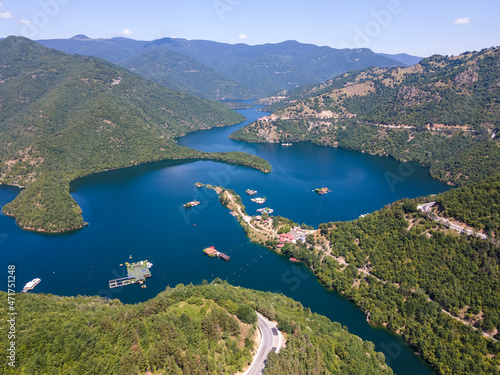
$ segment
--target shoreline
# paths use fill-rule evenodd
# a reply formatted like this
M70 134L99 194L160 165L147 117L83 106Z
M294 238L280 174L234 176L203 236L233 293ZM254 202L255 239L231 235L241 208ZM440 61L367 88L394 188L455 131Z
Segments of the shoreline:
M207 153L198 150L190 149L195 153L199 152L204 154L199 156L177 157L172 157L147 161L140 163L135 163L114 168L108 168L87 173L76 177L67 182L63 177L60 181L66 181L68 185L68 194L72 191L74 182L80 179L101 173L142 166L155 163L159 163L171 161L184 161L188 162L205 161L210 161L252 168L264 173L270 173L272 169L268 161L262 158L256 157L269 165L269 169L258 165L255 163L250 163L240 162L236 160L231 160L233 153ZM17 224L21 229L37 233L50 234L59 234L68 233L82 229L89 224L85 222L81 225L69 228L65 228L57 230L46 230L42 228L34 228L26 226L20 224L16 215L5 211L4 206L2 209L2 213L15 219ZM28 188L26 187L13 184L0 183L0 185L18 188L22 190ZM223 156L227 156L230 160L225 160ZM36 180L30 184L37 184ZM212 158L210 154L216 154ZM20 195L18 194L14 200L8 203L12 202Z
M422 359L438 373L439 366L444 363L435 363L428 360L433 353L423 353L422 348L417 345L408 338L405 337L405 333L398 328L397 329L391 328L389 322L376 323L369 320L372 312L362 306L361 301L357 301L347 294L345 290L340 290L326 284L323 279L318 273L319 271L304 262L304 260L299 258L314 275L319 282L326 290L338 293L347 299L352 303L367 316L367 322L372 328L385 329L393 334L399 335L410 348L414 354ZM213 188L219 195L219 200L222 205L237 213L238 221L250 241L266 248L276 254L289 256L289 254L284 254L275 244L255 237L255 231L259 232L255 226L255 221L251 221L252 217L248 216L240 206L241 202L241 197L231 190L218 187ZM358 273L357 278L361 277L361 281L377 282L383 285L387 284L399 286L393 283L382 280L376 276L371 274L369 270L357 268ZM349 265L343 257L338 258L329 253L323 243L323 249L316 246L313 247L323 253L323 258L330 257L339 264L338 272L343 272ZM477 330L471 323L453 315L438 303L428 298L427 303L435 303L439 305L440 311L462 326ZM493 343L498 342L489 334L483 331L481 337L485 340L489 340ZM320 238L323 237L329 242L327 238L321 233L321 228L310 232L316 232ZM273 232L275 241L278 234L279 226ZM227 193L229 199L226 199L220 194ZM290 255L296 257L296 255Z

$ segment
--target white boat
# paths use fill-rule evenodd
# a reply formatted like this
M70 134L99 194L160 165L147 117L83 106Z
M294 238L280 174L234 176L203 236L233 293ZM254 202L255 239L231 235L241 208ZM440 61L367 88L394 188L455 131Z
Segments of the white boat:
M274 210L270 208L266 207L266 208L257 209L256 211L262 213L266 213L270 214L274 212Z
M22 293L24 293L35 288L41 281L41 279L40 278L36 278L25 284L25 285L22 291Z
M282 146L292 146L292 143L282 143Z
M254 198L252 199L251 200L251 201L256 203L258 204L262 204L266 202L266 199L262 198Z

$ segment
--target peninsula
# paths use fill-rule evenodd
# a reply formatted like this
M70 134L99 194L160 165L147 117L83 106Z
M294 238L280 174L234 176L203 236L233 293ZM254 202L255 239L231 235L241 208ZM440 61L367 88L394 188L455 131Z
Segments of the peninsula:
M234 213L250 240L278 253L302 262L313 271L324 286L339 291L365 311L370 324L382 325L403 336L440 374L478 373L493 374L500 363L498 342L500 322L500 295L498 242L494 240L500 229L497 208L500 203L498 194L500 174L484 181L432 197L442 209L433 213L456 222L462 219L467 225L488 223L487 240L459 233L431 219L416 207L430 200L426 198L401 200L352 222L333 222L322 224L317 228L301 227L289 219L264 215L259 218L246 213L240 197L232 190L216 187L220 202ZM467 197L476 208L469 208L463 197ZM451 330L456 339L449 339L446 333ZM454 358L451 353L462 353Z
M243 117L222 104L180 93L141 78L122 68L98 58L71 55L44 47L23 37L9 37L0 41L0 93L2 108L0 115L0 183L24 188L16 198L2 208L4 214L15 217L18 224L25 229L43 232L62 232L81 228L85 225L80 208L69 193L71 182L80 177L93 173L151 162L171 159L212 160L239 164L255 168L267 173L272 169L268 162L256 156L240 152L202 152L177 145L175 138L196 130L235 124L243 121Z

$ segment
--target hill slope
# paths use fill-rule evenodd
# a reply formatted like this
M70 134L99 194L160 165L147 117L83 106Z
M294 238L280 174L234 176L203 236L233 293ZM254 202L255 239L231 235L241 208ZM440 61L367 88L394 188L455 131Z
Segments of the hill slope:
M240 94L253 98L266 96L283 89L288 89L308 84L321 82L348 71L373 66L387 67L392 66L404 66L405 64L375 53L367 49L336 49L289 41L280 43L251 46L244 44L234 45L202 40L189 40L178 38L164 38L148 42L124 38L102 39L88 39L84 35L65 40L40 40L39 44L70 53L97 56L115 63L119 63L153 50L166 50L187 56L215 70L225 78L234 82L243 90ZM220 91L221 97L230 97L234 89L228 85L228 92ZM159 61L152 61L153 66L160 65L165 61L161 57ZM200 75L201 82L207 81L207 76ZM250 90L248 96L246 90Z
M15 216L23 228L55 232L81 227L83 222L79 207L69 194L69 182L89 173L159 160L177 158L203 158L236 162L270 171L270 165L260 158L240 153L205 153L178 146L173 139L190 131L238 123L244 118L221 104L179 93L140 78L124 69L97 58L79 57L48 49L22 37L10 37L0 42L0 183L27 186L15 200L2 208L5 214Z
M373 343L365 342L324 317L310 312L299 303L283 296L215 283L202 286L178 286L173 289L169 288L150 301L134 305L123 305L117 300L108 301L98 297L61 297L49 295L23 294L16 295L17 332L21 332L17 338L17 369L4 367L4 375L21 373L96 374L133 374L160 373L176 375L187 374L232 374L243 371L252 358L256 327L256 310L278 323L279 329L286 335L287 343L280 353L269 358L265 374L282 374L292 367L295 375L328 374L392 374L392 370L385 365L383 353L375 353ZM1 340L0 347L5 353L8 348L7 340ZM8 331L5 318L0 324L2 331ZM0 310L5 316L6 308L2 306ZM1 297L6 299L6 292L0 292Z
M318 229L310 228L305 232L306 242L299 241L295 230L293 234L297 240L295 244L278 235L299 226L291 220L281 217L272 217L269 223L249 216L245 218L240 214L238 218L250 240L281 254L298 259L311 269L325 286L341 292L363 310L372 324L383 325L400 334L430 363L439 374L497 374L500 363L500 281L500 252L498 234L492 228L498 229L500 198L500 175L435 196L398 201L362 218L347 222L332 222L320 224ZM435 216L463 220L467 225L476 224L478 230L489 225L489 235L497 237L484 240L477 236L468 236L446 226ZM235 212L244 212L240 199L234 191L224 190L220 196L220 202ZM439 202L445 208L431 213L419 211L418 206L430 200Z
M287 97L288 93L282 93L282 103L273 104L276 111L269 119L249 125L232 135L233 139L274 142L309 140L325 145L336 146L379 155L389 155L399 160L415 160L424 165L431 166L431 176L452 184L463 184L469 181L477 181L500 169L500 153L498 133L500 122L500 47L476 52L470 52L454 57L433 56L410 68L372 69L349 73L319 85L295 90Z
M223 76L215 70L199 62L191 57L175 52L166 50L154 50L132 57L119 63L122 66L145 78L149 79L162 85L167 87L194 95L221 100L236 99L251 99L252 95L250 90Z

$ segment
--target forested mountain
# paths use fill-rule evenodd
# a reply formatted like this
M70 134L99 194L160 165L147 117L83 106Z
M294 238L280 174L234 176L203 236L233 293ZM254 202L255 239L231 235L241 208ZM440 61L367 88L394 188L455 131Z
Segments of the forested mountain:
M174 139L190 131L238 123L244 118L220 103L205 100L177 92L141 78L120 67L98 58L75 56L49 49L22 37L10 37L0 42L0 183L27 186L14 201L3 207L4 213L15 216L22 227L36 230L59 231L81 227L83 222L80 209L69 193L69 183L78 177L99 171L159 160L177 158L201 158L231 161L269 171L270 165L262 159L241 153L205 153L178 146Z
M146 53L132 57L119 63L122 66L145 78L149 79L167 87L194 95L222 100L231 99L251 98L252 94L250 90L223 76L214 69L207 66L190 57L176 52L161 49L157 49Z
M322 84L280 93L268 101L282 99L280 103L271 104L275 111L271 117L247 126L231 136L234 139L253 141L291 142L305 140L311 140L317 143L381 155L389 155L399 160L415 160L423 165L431 166L431 176L452 184L462 184L489 176L500 169L500 153L498 132L500 123L500 48L492 48L476 52L468 52L454 57L432 56L409 68L369 69L345 74Z
M276 252L298 259L311 269L326 287L339 291L364 310L370 322L375 325L383 325L398 333L441 374L457 375L480 374L498 374L500 363L500 251L496 229L498 229L500 200L500 174L436 196L402 200L391 204L378 211L349 222L332 222L320 224L318 229L307 236L305 242L298 241L278 244L278 237L259 235L258 231L267 231L271 225L275 233L285 233L298 224L286 218L273 216L269 226L256 219L238 220L252 240ZM446 208L432 213L461 219L478 230L488 228L490 237L486 240L450 229L418 209L418 205L435 200ZM227 199L220 198L221 204L228 204Z
M440 205L438 213L450 218L457 220L464 223L478 231L483 231L490 236L494 235L497 239L500 235L500 173L478 183L455 189L446 192L439 195L436 200Z
M200 286L179 286L167 289L151 300L134 305L124 305L118 300L107 300L97 297L63 297L39 294L16 294L17 330L16 344L18 349L16 368L4 367L4 374L126 374L213 375L241 373L252 360L256 336L256 310L268 318L278 322L278 327L285 336L286 345L277 356L274 352L268 358L264 374L287 374L304 375L327 374L393 374L392 370L384 363L384 354L375 352L373 344L345 331L339 323L333 323L323 316L312 313L299 303L281 295L233 287L216 279L212 284ZM0 340L0 347L5 354L8 350L9 340ZM0 324L1 332L7 332L7 321L3 318ZM0 311L5 317L8 309L3 305ZM5 291L0 293L3 299L7 299Z
M277 91L313 83L319 83L351 70L362 69L371 66L386 67L407 65L398 61L375 53L368 49L338 49L323 47L291 41L274 44L268 44L252 46L244 44L234 45L202 40L189 40L178 38L164 38L148 42L123 38L101 39L92 39L81 35L68 39L44 40L37 41L42 45L73 54L97 56L112 62L126 65L125 61L154 50L166 50L195 59L197 64L201 64L213 69L223 77L233 83L225 87L226 91L217 91L215 98L235 98L230 95L242 94L244 98L256 98L269 95ZM148 57L156 56L157 60L149 60L143 69L138 69L137 73L146 72L150 66L158 73L147 72L146 77L153 79L160 83L165 83L165 76L159 72L158 68L167 62L176 64L176 59L165 59L165 55L156 54ZM214 78L214 72L204 68L206 74L200 74L201 86L205 85L209 78ZM237 86L242 92L235 92L233 85ZM212 91L208 90L202 93L208 96ZM175 71L175 65L169 67ZM189 84L184 90L190 90Z

